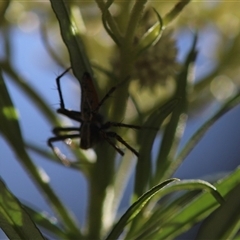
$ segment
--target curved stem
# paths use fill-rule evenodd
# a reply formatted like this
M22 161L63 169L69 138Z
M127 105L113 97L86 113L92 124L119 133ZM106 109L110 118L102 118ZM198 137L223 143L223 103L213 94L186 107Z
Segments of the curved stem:
M109 4L110 3L105 4L103 0L95 0L102 13L106 19L107 24L108 24L111 31L117 41L117 42L121 42L122 36L121 32L112 16L109 11L108 8L110 7L111 3ZM107 31L108 33L108 28Z

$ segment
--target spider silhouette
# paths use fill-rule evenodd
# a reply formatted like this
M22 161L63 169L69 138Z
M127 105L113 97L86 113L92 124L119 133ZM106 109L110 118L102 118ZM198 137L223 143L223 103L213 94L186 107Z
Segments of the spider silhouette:
M51 148L58 158L64 162L66 160L64 155L60 151L58 148L53 146L53 142L62 141L68 139L80 138L80 149L88 149L93 147L97 144L103 140L107 141L119 154L123 156L124 152L115 144L114 139L122 144L131 151L139 158L139 153L132 147L120 136L116 132L108 130L112 127L123 127L137 129L141 129L141 126L134 125L108 121L104 122L103 117L98 111L103 104L117 88L118 85L111 88L107 93L102 99L101 101L98 100L98 96L92 81L90 74L86 71L83 75L81 83L81 89L82 93L81 98L81 112L77 111L71 110L66 109L60 84L60 80L71 68L66 69L63 73L56 78L57 89L59 94L60 102L60 107L57 112L66 116L71 119L76 121L80 123L80 127L56 127L52 130L55 136L48 139L48 144ZM69 133L74 132L76 133Z

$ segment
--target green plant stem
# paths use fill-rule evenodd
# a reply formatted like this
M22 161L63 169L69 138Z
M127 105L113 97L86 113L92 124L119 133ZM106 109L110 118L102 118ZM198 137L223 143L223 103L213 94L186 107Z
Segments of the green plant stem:
M126 30L122 41L120 45L120 64L121 62L120 71L120 77L119 75L120 81L122 81L130 77L134 62L134 45L133 45L135 33L144 8L145 4L148 1L146 0L142 1L136 1L131 12L129 19L129 23ZM121 119L125 112L126 107L126 103L128 96L128 84L125 84L125 85L115 93L115 97L113 100L111 116L114 120L118 120Z
M129 23L126 30L124 38L125 38L125 44L126 44L131 47L133 42L136 30L143 12L143 10L147 1L148 0L136 0L136 2L132 9L131 14L129 19Z
M88 217L87 222L88 230L87 239L101 239L105 225L103 216L104 214L104 209L103 209L106 196L107 189L112 182L114 171L114 161L115 151L106 141L96 147L96 151L98 158L92 169L91 175L89 179L89 194L88 213Z
M110 146L105 143L104 147L97 146L96 150L98 159L93 169L90 180L89 193L88 226L88 239L100 239L103 229L105 226L103 215L104 214L103 209L104 203L105 201L107 188L112 184L112 179L114 171L114 158L115 154L111 146ZM144 6L145 2L137 1L133 9L131 17L131 23L126 30L125 35L120 45L120 57L121 67L120 72L119 81L122 81L128 78L131 72L133 65L133 46L134 34ZM124 84L113 94L115 95L113 99L112 110L110 114L110 118L112 121L121 119L125 112L126 102L128 95L128 84ZM98 4L102 4L102 1L98 1ZM108 22L110 27L111 27L109 20Z
M88 223L89 231L88 235L88 239L100 239L101 233L104 227L103 218L103 207L106 196L106 191L112 182L113 172L114 174L114 161L113 161L115 153L114 153L112 147L105 144L105 147L97 147L96 150L97 154L99 157L96 163L91 176L90 183L90 195L88 215L89 216ZM130 18L131 24L129 24L124 36L120 45L120 57L121 67L120 72L119 81L122 81L128 78L131 72L133 65L133 44L134 36L144 5L145 1L137 1L132 11ZM110 118L112 121L121 119L125 112L126 102L128 95L128 84L124 84L123 86L119 87L118 91L115 92L112 106L112 110L110 114ZM99 5L102 4L102 1L97 1ZM110 27L111 27L109 20L108 22Z

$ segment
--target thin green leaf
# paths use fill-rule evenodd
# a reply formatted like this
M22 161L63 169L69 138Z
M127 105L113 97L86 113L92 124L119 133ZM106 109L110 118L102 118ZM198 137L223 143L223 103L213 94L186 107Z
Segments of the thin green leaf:
M214 186L207 182L202 180L184 180L176 182L175 182L167 186L158 193L155 198L151 200L151 205L157 205L157 203L160 199L168 194L176 191L189 190L203 190L211 193L214 198L215 198L217 203L218 201L220 205L221 204L225 201L224 200L220 194L216 189ZM143 223L142 218L139 219L137 219L137 227L138 231L135 228L134 232L135 236L137 234L136 232L141 231L142 231L143 227L147 220L145 218ZM153 232L153 234L158 230L161 225L161 224L155 228ZM174 211L178 211L175 213L178 213L181 208L180 209L177 205ZM172 217L174 215L168 215L167 218L163 219L163 221ZM159 219L163 218L160 214ZM149 238L153 238L153 236ZM164 211L164 209L161 210ZM150 234L150 233L151 232L147 233Z
M173 239L177 236L191 228L193 225L207 217L211 213L218 207L218 203L216 201L209 192L205 192L195 199L189 204L184 207L179 209L179 211L167 219L162 224L159 228L158 232L156 232L149 238L160 239ZM219 193L224 197L234 188L240 183L240 168L239 168L231 174L217 183L215 186Z
M187 190L203 190L211 193L213 197L214 197L219 204L222 204L224 201L223 197L221 195L213 185L203 180L198 180L183 180L171 185L164 189L163 194L167 194L174 191Z
M198 180L184 180L172 183L167 186L158 193L155 198L151 200L151 205L157 205L159 200L160 199L168 194L176 191L189 190L203 190L211 193L212 195L216 200L215 202L219 202L221 205L224 201L224 200L220 194L213 185L205 181L197 179ZM128 236L128 238L134 238L133 235L139 235L139 231L142 232L143 228L147 228L148 224L148 221L145 216L144 218L141 217L140 219L136 218L135 220L135 224L134 228L131 229L131 236ZM153 226L155 226L153 230L152 228L152 234L151 232L145 233L141 233L140 235L142 234L146 235L153 234L158 230L164 225L165 221L164 221L166 217L170 218L177 212L172 212L171 216L170 214L165 214L164 219L162 222L161 220L163 217L161 213L159 214L158 219L155 218ZM179 211L179 206L173 206L173 210ZM161 223L156 226L156 222ZM152 235L149 239L153 239ZM162 209L163 214L164 213L164 209ZM144 219L144 221L141 220Z
M9 142L12 145L17 147L18 151L20 151L20 149L24 147L20 129L18 122L18 114L17 110L13 105L7 90L6 86L2 77L1 68L0 71L0 120L1 118L0 125L0 131Z
M121 39L119 40L112 31L108 25L108 21L110 13L109 14L108 8L110 7L111 3L110 4L106 4L104 11L102 11L102 22L104 27L106 31L112 39L116 44L119 48L121 44L120 43Z
M81 239L81 234L78 227L75 224L75 222L70 215L65 207L58 198L53 191L48 183L41 174L26 151L24 143L18 121L18 117L17 112L13 105L7 89L3 78L0 70L0 120L0 131L8 142L18 159L25 169L26 169L33 179L44 195L51 204L54 209L62 219L66 226L67 227Z
M180 0L168 14L163 18L164 26L166 26L172 21L180 14L183 9L191 0Z
M1 179L0 180L0 227L10 239L32 239L43 240L45 239L41 233L18 200L7 188Z
M188 93L189 91L189 71L196 58L197 51L196 53L197 36L195 35L191 48L188 54L181 72L178 76L176 82L177 86L174 98L180 98L181 100L177 108L173 110L173 113L169 122L166 127L161 144L159 147L160 149L159 155L157 159L156 169L156 173L153 181L153 185L160 181L161 179L165 179L165 175L164 175L166 171L170 166L175 155L184 129L187 118Z
M154 187L144 194L133 204L130 207L120 219L106 239L107 240L113 239L117 239L120 235L124 229L127 224L134 219L137 215L142 209L151 199L154 196L166 186L170 183L174 181L175 181L179 180L177 179L172 178L165 181Z
M74 21L74 18L71 12L70 3L71 2L60 0L50 0L52 8L58 20L60 27L62 38L68 50L70 56L71 66L73 70L73 73L80 83L84 72L88 72L93 76L92 70L86 54L85 51L83 43L76 25Z
M163 30L163 22L161 17L157 11L153 8L153 9L157 16L158 20L158 22L153 25L143 36L140 40L135 50L135 55L136 57L142 53L145 50L151 46L156 44L160 38L162 34Z
M194 191L188 192L183 195L179 196L174 195L175 200L173 202L171 198L165 198L165 204L161 202L162 203L158 204L154 207L154 211L152 215L149 219L145 219L145 220L139 228L139 231L138 231L131 236L129 237L132 239L150 239L150 236L153 236L160 228L162 224L163 223L172 216L178 213L180 208L181 209L195 198L200 192L200 190L198 190Z
M67 237L67 233L62 230L63 228L60 224L55 217L51 216L44 211L38 211L26 205L24 205L24 208L31 218L38 226L43 228L52 234L56 235L57 236L62 239Z
M209 216L202 224L196 239L198 240L203 239L217 239L221 240L228 239L232 239L239 230L240 226L240 194L239 196L240 189L240 185L238 185L231 191L227 197L226 202L224 203Z
M59 124L59 122L56 117L56 116L49 107L49 104L48 104L44 101L43 97L39 96L39 93L38 93L30 86L28 82L23 79L20 75L16 73L9 62L1 62L1 64L2 70L10 76L10 80L11 80L24 92L25 96L28 96L31 102L36 105L37 108L42 112L45 117L50 123Z
M172 176L172 175L178 168L182 162L184 160L194 147L200 140L210 127L226 113L238 105L239 105L240 101L240 92L238 92L234 97L230 99L208 120L198 129L187 143L183 148L176 158L176 160L171 164L171 168L169 168L165 175L166 176Z
M111 14L108 9L113 4L114 0L108 0L107 2L101 1L97 1L95 2L99 5L98 6L102 12L102 17L103 25L105 28L105 29L110 36L115 42L118 46L122 41L122 34L119 28L119 27L115 21L114 17Z
M179 99L173 99L168 102L162 106L157 110L150 115L148 119L142 127L142 129L140 135L140 145L139 158L137 162L135 178L135 195L138 196L142 195L146 188L150 177L151 171L151 153L154 140L156 138L157 132L155 129L149 129L150 127L154 127L158 130L161 126L161 125L166 118L173 110L177 105L179 103Z

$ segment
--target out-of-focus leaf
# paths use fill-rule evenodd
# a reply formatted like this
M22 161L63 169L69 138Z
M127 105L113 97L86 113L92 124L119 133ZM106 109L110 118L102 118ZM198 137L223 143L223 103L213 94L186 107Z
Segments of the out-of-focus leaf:
M18 115L17 110L13 105L2 77L2 73L0 71L0 120L1 118L0 125L0 131L9 142L12 146L16 146L18 152L19 150L19 153L23 147L24 149L24 144L22 138L20 128L18 122Z
M172 21L180 14L183 9L191 0L180 0L174 7L163 19L164 26L166 26Z
M154 185L162 179L166 179L164 175L167 169L171 166L172 162L177 150L181 137L182 136L187 118L188 93L189 91L189 71L196 58L197 53L196 50L197 39L197 35L195 35L191 48L188 54L183 67L176 80L177 88L176 86L175 98L181 98L177 108L174 109L170 120L165 129L162 141L160 147L159 145L160 150L156 166L156 173L153 182Z
M105 203L105 214L107 214L108 223L109 221L114 222L119 211L119 207L122 202L122 199L124 195L126 188L127 187L129 183L129 179L131 178L135 163L136 160L132 158L132 154L129 150L121 160L117 170L115 173L114 179L112 185L107 188L107 191Z
M87 156L80 150L82 149L72 149L72 150L79 160L80 161L69 161L67 167L70 168L77 170L80 170L88 177L89 169L92 165L92 164ZM27 143L25 144L28 149L36 153L50 161L51 161L58 164L66 166L61 160L54 155L52 151L51 152L36 145L31 143Z
M191 191L179 196L174 195L175 199L175 200L172 201L168 198L164 199L165 204L161 202L161 204L157 204L154 208L154 210L150 218L144 221L146 222L139 227L139 231L138 231L132 236L131 237L135 239L149 239L149 236L153 236L152 234L156 233L161 227L162 223L164 223L166 218L167 219L179 212L179 209L181 209L195 198L201 191L202 190L198 190L194 191ZM171 201L169 204L168 205L168 201Z
M18 200L7 188L0 178L0 227L10 239L32 239L43 240L45 239L41 233L27 213L21 204Z
M26 205L24 205L24 207L31 218L38 226L43 228L52 234L54 234L60 238L62 239L67 237L67 233L63 231L60 224L55 217L51 216L47 213L42 211L38 211Z
M237 234L234 239L235 240L240 240L240 234Z
M230 99L218 110L216 114L215 114L200 127L194 134L188 142L183 148L176 158L177 159L173 162L172 162L171 166L165 174L165 176L172 176L172 175L177 169L182 162L207 131L217 120L230 110L240 104L240 92L234 96L234 97Z
M85 71L89 72L93 77L93 73L85 51L83 43L76 23L75 23L73 15L71 11L71 4L69 1L57 0L51 0L51 5L54 12L55 13L59 23L62 37L65 44L68 50L70 57L71 65L74 74L80 83L81 83L82 77Z
M184 180L177 182L173 185L169 186L169 187L164 189L163 193L166 194L174 191L187 190L203 190L211 193L212 195L219 204L223 204L224 200L223 198L217 189L211 184L203 180L199 180L198 179L194 180Z
M31 159L26 151L18 121L18 117L16 109L13 105L4 81L0 70L0 120L0 131L8 142L10 146L14 152L17 158L31 176L35 182L54 209L58 214L61 218L67 227L81 239L81 234L79 228L75 224L75 222L68 212L68 211L59 199L55 194L50 186L43 177Z
M155 232L153 235L149 236L149 239L173 239L177 236L191 228L193 225L207 217L211 213L215 210L218 205L216 201L209 192L207 192L202 194L191 202L191 203L187 205L183 208L180 208L178 212L163 221L159 227L158 232ZM234 188L240 183L240 168L239 168L228 176L217 183L215 186L219 193L224 197Z
M240 189L240 185L238 185L230 192L225 203L224 203L209 216L202 224L196 239L200 240L201 239L221 239L223 240L228 239L232 239L239 230L240 228L240 194L239 196Z
M157 216L150 217L148 221L145 216L143 222L142 219L143 218L137 219L138 224L137 228L140 230L135 229L131 236L128 236L128 238L135 239L134 235L141 236L140 240L143 236L147 239L155 239L154 236L160 229L162 224L164 224L164 221L179 213L182 208L183 207L176 204L167 210L162 206L161 206ZM151 202L152 205L157 205L157 202L163 197L170 193L177 191L188 190L190 191L203 190L211 193L214 198L216 199L215 203L216 205L218 201L221 205L224 201L224 200L220 194L214 186L207 182L202 180L181 180L183 181L178 181L171 184L167 186L159 192L155 198ZM189 201L193 199L190 197ZM141 232L143 231L145 227L145 231Z
M162 19L158 12L154 9L155 12L157 16L158 20L158 22L153 25L143 36L140 40L135 50L135 55L137 56L140 54L149 47L157 43L160 38L162 34L163 28L163 24Z
M102 13L102 22L105 29L109 35L116 44L117 45L120 47L120 41L115 35L109 27L108 24L108 19L111 19L112 21L112 18L108 18L111 16L108 10L108 8L109 8L111 4L108 5L108 4L105 5L107 5L109 6L105 6L105 9Z
M157 134L157 130L155 129L160 129L161 125L166 118L173 110L177 105L179 101L179 99L173 99L168 102L152 113L142 127L142 129L140 133L140 146L139 157L137 162L135 178L135 195L138 197L143 194L145 190L149 180L151 172L151 152L154 140ZM149 129L152 127L154 129Z
M101 1L96 1L100 10L102 11L102 19L103 25L106 31L115 43L119 46L122 41L122 34L117 23L116 23L114 18L111 14L109 10L109 9L114 2L114 0L109 0L105 2Z
M151 199L154 196L166 186L170 183L179 179L169 179L165 181L154 187L144 194L133 204L130 207L120 219L118 222L114 227L111 232L106 239L107 240L113 239L117 239L120 235L124 229L127 224L134 219L137 215L142 209Z
M1 2L0 7L0 22L2 23L5 16L5 13L8 8L10 4L10 0L5 1Z
M35 104L36 106L43 114L50 123L59 124L59 121L58 121L56 116L49 107L49 106L41 96L29 85L27 81L26 81L17 74L12 68L9 62L1 62L1 64L3 71L7 73L10 77L10 80L14 81L15 84L24 92L25 96L29 97L31 102Z

